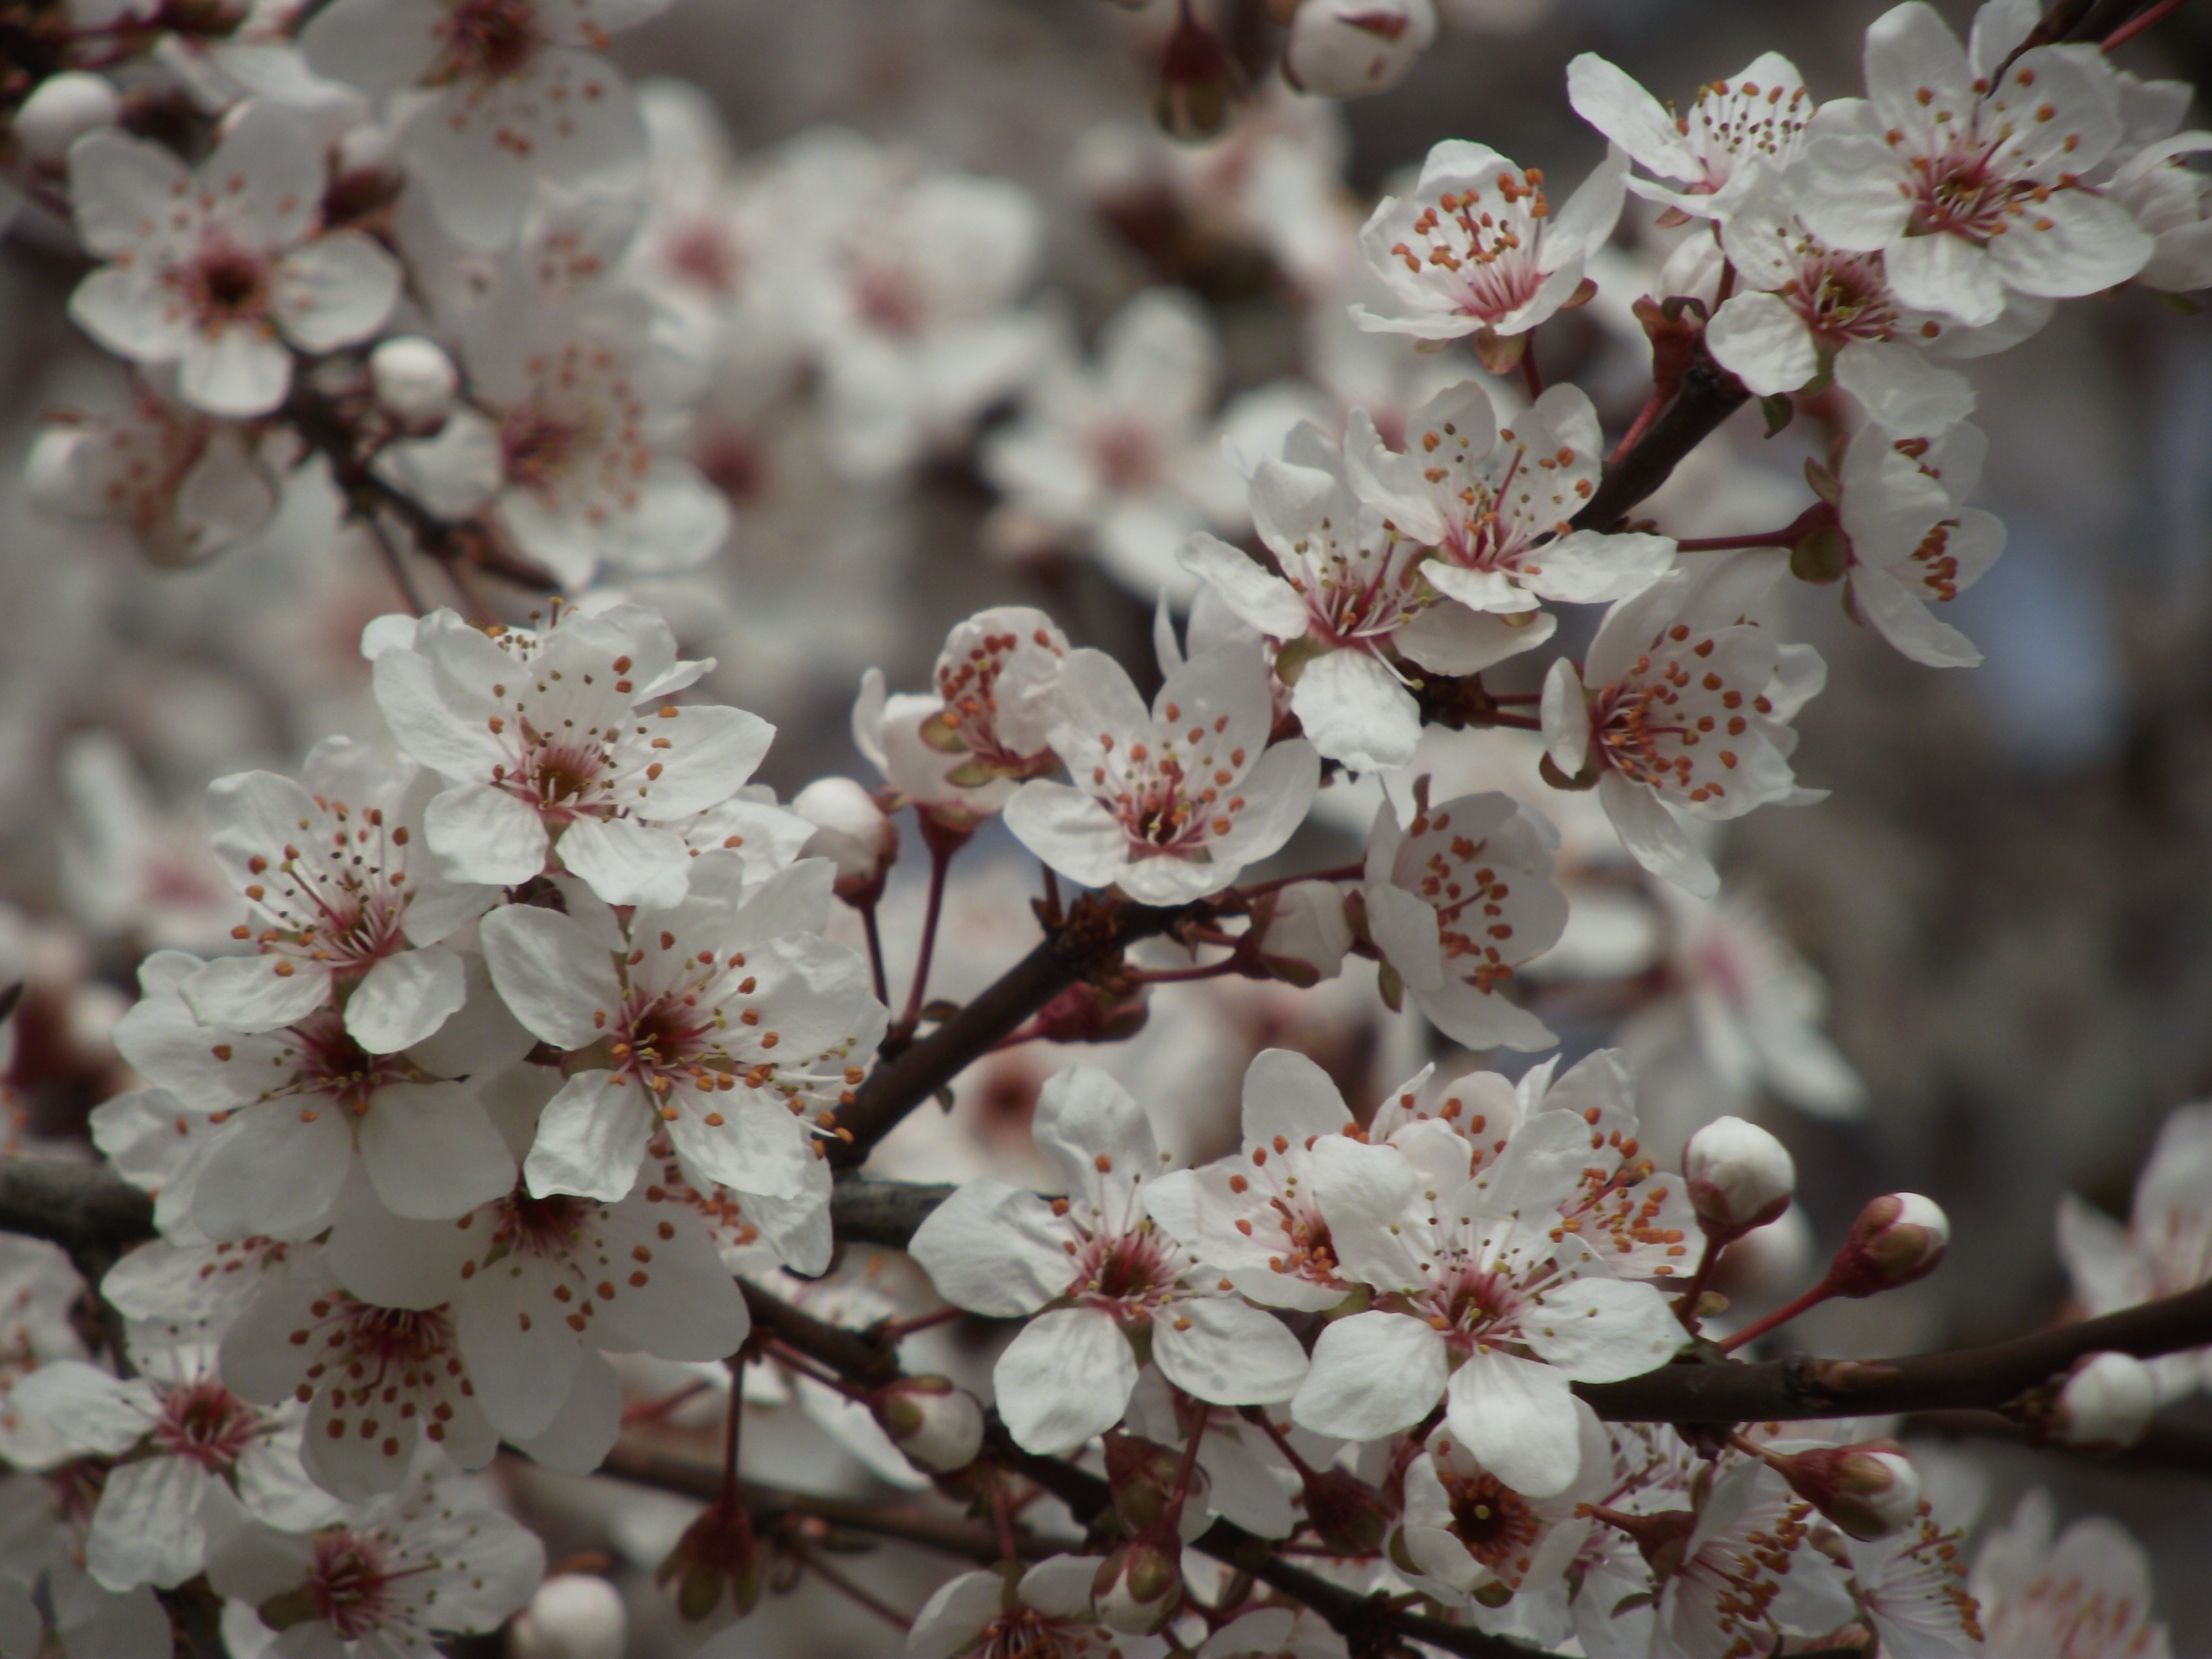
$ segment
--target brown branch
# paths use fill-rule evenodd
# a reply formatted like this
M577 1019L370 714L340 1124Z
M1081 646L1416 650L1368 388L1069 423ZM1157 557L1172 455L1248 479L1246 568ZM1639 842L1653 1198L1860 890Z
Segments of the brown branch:
M1678 1363L1615 1383L1576 1383L1575 1389L1604 1419L1716 1424L1998 1407L2062 1372L2084 1355L2110 1350L2148 1358L2212 1344L2212 1283L2178 1295L1998 1344L1886 1360L1836 1360L1802 1356L1755 1364L1707 1360Z
M125 1249L155 1235L153 1200L103 1164L0 1157L0 1231L42 1238L63 1247L88 1282L95 1283Z
M927 1037L884 1059L855 1091L854 1102L836 1113L830 1162L846 1169L862 1163L873 1146L913 1110L1070 986L1117 966L1126 945L1165 931L1200 908L1158 908L1088 895L1075 902L1065 924Z
M905 1249L922 1221L955 1190L951 1185L913 1183L884 1180L846 1171L836 1177L830 1197L834 1235L840 1243Z
M741 1496L756 1526L764 1529L787 1516L811 1518L835 1526L898 1540L987 1565L1000 1559L996 1534L992 1528L929 1511L918 1504L896 1502L882 1504L816 1496L742 1482ZM721 1475L719 1466L627 1438L618 1441L599 1471L620 1480L710 1501L720 1492ZM1059 1552L1064 1546L1022 1533L1016 1540L1025 1559L1040 1559Z
M1604 466L1601 479L1588 503L1569 521L1574 529L1610 530L1667 481L1677 465L1749 399L1748 389L1712 360L1701 338L1674 398L1628 452Z
M1996 1412L1979 1410L1948 1410L1917 1413L1906 1417L1901 1432L1939 1435L1946 1437L1994 1439L2077 1457L2100 1465L2160 1473L2184 1472L2212 1476L2212 1429L2201 1424L2169 1419L2154 1420L2135 1444L2109 1451L2077 1447L2034 1433L2028 1426Z

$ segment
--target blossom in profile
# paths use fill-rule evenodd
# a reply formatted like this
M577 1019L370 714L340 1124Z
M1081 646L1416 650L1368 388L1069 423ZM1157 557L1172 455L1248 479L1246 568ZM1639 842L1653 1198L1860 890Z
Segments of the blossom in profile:
M1780 172L1793 157L1814 104L1790 60L1776 52L1762 53L1737 75L1701 84L1686 112L1677 113L1609 61L1587 52L1570 62L1567 73L1568 97L1576 112L1647 172L1668 183L1631 176L1626 187L1680 214L1728 222L1761 176Z

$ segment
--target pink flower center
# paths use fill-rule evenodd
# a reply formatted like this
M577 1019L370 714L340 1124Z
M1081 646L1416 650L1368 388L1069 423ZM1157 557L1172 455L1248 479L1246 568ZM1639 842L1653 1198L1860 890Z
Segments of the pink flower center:
M186 1458L211 1471L228 1472L264 1428L259 1413L217 1382L207 1381L171 1390L164 1400L162 1413L153 1431L154 1443L168 1455Z
M210 335L239 325L260 323L267 317L271 283L269 263L264 256L241 250L222 240L213 240L204 246L180 273L185 299L194 322Z
M2037 187L2027 183L2002 177L1992 167L1989 151L1975 143L1970 131L1961 143L1934 157L1915 157L1912 161L1913 229L1926 234L1952 234L1980 244L2003 232L2016 199Z
M454 7L442 27L445 51L436 79L495 82L516 76L529 65L542 41L536 7L526 0L464 0Z
M591 1200L568 1196L535 1198L519 1187L508 1198L498 1202L492 1235L492 1249L538 1257L564 1257L572 1252L581 1235L586 1217L595 1206Z
M1134 422L1115 421L1103 423L1090 433L1090 444L1099 476L1109 489L1119 492L1133 491L1150 486L1158 479L1161 458L1151 431Z
M404 1061L395 1055L371 1056L345 1030L343 1016L333 1009L317 1012L291 1029L298 1045L297 1069L286 1093L324 1096L357 1117L368 1114L377 1090L407 1080L410 1073Z
M291 1332L290 1341L305 1347L319 1329L324 1333L320 1355L307 1367L296 1398L311 1402L320 1392L328 1408L325 1433L337 1440L352 1431L363 1440L375 1440L391 1426L376 1413L387 1410L395 1419L411 1419L428 1407L423 1431L434 1441L443 1441L454 1409L443 1396L449 1389L466 1396L475 1392L458 1352L454 1329L447 1309L405 1310L365 1304L341 1292L332 1292L310 1304L313 1326ZM386 1455L396 1455L401 1443L387 1434L382 1448ZM350 1413L361 1413L357 1427Z
M1543 1524L1522 1496L1486 1473L1464 1476L1449 1474L1441 1469L1452 1516L1451 1531L1472 1558L1510 1583L1516 1583L1527 1565L1526 1559L1542 1536Z
M1147 1231L1127 1234L1094 1236L1080 1249L1070 1293L1090 1305L1111 1312L1131 1313L1154 1309L1180 1297L1179 1273L1152 1232Z
M1815 336L1828 343L1889 340L1899 313L1889 295L1880 255L1815 249L1802 255L1797 274L1784 285L1782 295Z
M282 925L256 936L262 950L309 960L343 975L358 974L405 945L401 923L410 896L405 884L405 850L410 838L405 825L387 828L382 811L373 808L356 815L344 803L317 799L317 805L331 816L327 841L306 851L291 843L249 861L255 880L246 888L246 896Z
M591 447L591 426L580 419L562 417L536 404L524 404L509 414L502 422L500 434L504 473L509 482L525 489L540 489L556 482L568 470L576 456Z
M945 706L936 719L950 739L990 769L1010 776L1033 775L1041 769L1057 769L1057 757L1047 751L1036 756L1018 755L1007 747L997 731L996 685L1009 657L1023 644L1018 635L1010 633L984 635L961 659L937 669L938 690Z
M1535 258L1541 243L1541 226L1550 211L1539 173L1519 174L1500 172L1490 192L1472 187L1462 192L1445 191L1417 217L1411 234L1424 240L1420 249L1401 241L1390 250L1413 274L1430 276L1455 295L1461 312L1495 323L1532 300L1545 279Z
M343 1528L316 1534L307 1588L314 1612L343 1640L356 1640L372 1634L386 1622L390 1613L388 1588L392 1578L374 1541L362 1534Z

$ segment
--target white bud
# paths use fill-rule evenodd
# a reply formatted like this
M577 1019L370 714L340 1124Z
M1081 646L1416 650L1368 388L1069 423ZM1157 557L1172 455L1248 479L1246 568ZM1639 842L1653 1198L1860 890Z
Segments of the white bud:
M1692 1200L1705 1231L1726 1242L1772 1221L1788 1207L1795 1186L1795 1165L1786 1148L1771 1133L1736 1116L1722 1116L1698 1131L1690 1139L1683 1153L1683 1169Z
M1299 90L1331 97L1350 97L1381 92L1395 84L1436 37L1437 23L1433 0L1301 0L1281 61L1285 78Z
M851 779L832 776L809 784L791 801L791 809L817 828L801 849L800 856L829 858L836 866L835 889L839 896L858 901L879 891L885 868L896 860L899 840L897 828L865 787Z
M33 164L58 170L64 163L70 146L86 132L114 125L120 112L120 99L112 84L100 76L72 70L52 76L41 83L16 112L13 131L20 153Z
M1794 1455L1764 1454L1769 1465L1783 1474L1794 1491L1850 1536L1866 1542L1883 1537L1911 1522L1917 1516L1923 1490L1918 1473L1893 1441L1877 1441L1838 1447L1820 1448Z
M368 368L377 403L411 432L423 434L442 426L452 409L459 385L459 373L450 356L434 342L416 336L398 336L382 341L370 355Z
M2135 1357L2113 1351L2093 1355L2073 1372L2061 1390L2053 1418L2060 1438L2076 1446L2117 1449L2130 1445L2140 1438L2159 1402L2156 1382L2150 1369Z
M1274 976L1304 988L1337 976L1354 941L1342 890L1331 882L1297 882L1254 902L1252 926L1261 933L1257 946L1261 962Z
M1947 1249L1950 1231L1947 1215L1936 1203L1923 1195L1907 1193L1877 1197L1863 1207L1844 1243L1832 1261L1826 1281L1833 1294L1853 1297L1871 1296L1923 1277L1939 1266Z
M985 1425L981 1407L973 1396L941 1376L921 1376L903 1380L884 1389L875 1401L874 1413L887 1433L915 1466L933 1473L945 1474L966 1468L981 1452Z
M626 1613L622 1596L612 1583L594 1575L561 1574L548 1577L511 1626L509 1652L513 1659L623 1659L626 1645Z

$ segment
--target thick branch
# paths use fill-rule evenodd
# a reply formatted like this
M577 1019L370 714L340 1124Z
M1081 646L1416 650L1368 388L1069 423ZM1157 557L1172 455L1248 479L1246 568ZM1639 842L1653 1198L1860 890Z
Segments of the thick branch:
M1942 1435L1947 1437L1995 1439L2072 1455L2101 1465L2166 1474L2180 1471L2212 1476L2212 1430L2196 1423L2171 1419L2154 1420L2135 1443L2110 1452L2076 1447L2060 1441L2039 1437L2022 1424L1994 1412L1978 1410L1918 1412L1905 1419L1904 1432Z
M880 1340L875 1334L828 1323L746 1280L738 1279L754 1326L785 1341L801 1352L828 1365L852 1382L873 1387L891 1381L900 1374L895 1343Z
M1762 1364L1686 1363L1672 1364L1620 1382L1574 1385L1601 1417L1613 1420L1728 1423L2002 1407L2092 1352L2112 1351L2147 1358L2212 1344L2212 1283L2184 1293L2002 1343L1888 1360L1828 1360L1804 1355Z
M917 1504L842 1500L748 1484L741 1485L741 1496L756 1526L764 1530L786 1516L809 1517L836 1526L899 1540L988 1565L1001 1558L993 1528L927 1510ZM626 1439L617 1442L599 1471L621 1480L711 1501L720 1492L720 1466ZM1017 1545L1025 1558L1041 1559L1065 1547L1024 1534L1017 1534Z
M844 1168L859 1164L878 1140L914 1109L1072 984L1116 963L1127 944L1163 933L1191 911L1150 908L1117 901L1087 898L1078 902L1068 921L927 1037L883 1060L857 1088L854 1103L836 1113L835 1128L850 1134L830 1144L830 1161Z
M1575 529L1610 530L1663 484L1677 465L1748 399L1749 393L1741 382L1714 362L1701 342L1674 398L1626 453L1606 465L1596 491L1570 522Z
M125 1249L155 1235L153 1200L105 1164L0 1158L0 1231L43 1238L63 1247L88 1280L95 1281Z
M912 1183L879 1179L848 1172L838 1176L831 1194L831 1213L835 1236L840 1243L905 1249L923 1220L955 1190L951 1185Z

